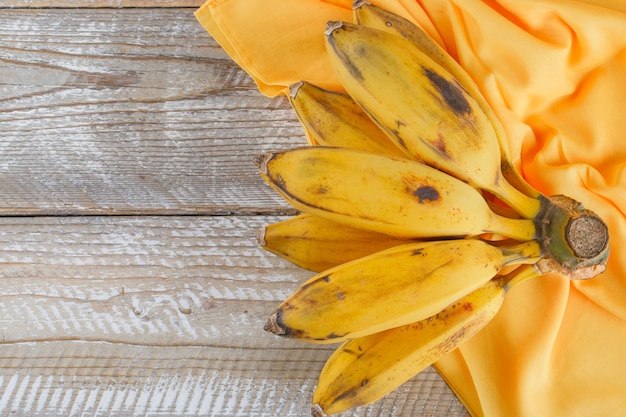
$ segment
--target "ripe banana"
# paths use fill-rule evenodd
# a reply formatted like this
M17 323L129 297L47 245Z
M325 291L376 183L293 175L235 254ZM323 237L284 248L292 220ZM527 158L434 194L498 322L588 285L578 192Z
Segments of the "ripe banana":
M480 330L495 316L503 302L506 293L512 286L541 274L531 264L519 267L510 274L497 276L478 289L459 299L435 315L426 319L371 335L349 340L340 345L327 361L321 372L316 390L313 396L313 415L319 417L340 412L351 408L369 404L381 398L442 357L462 344Z
M316 343L334 343L379 332L427 318L434 315L461 297L482 286L499 272L504 266L534 263L539 259L541 251L538 242L532 241L512 246L494 246L477 238L410 243L394 247L341 265L316 275L305 282L272 313L264 328L275 334Z
M531 197L539 197L540 193L531 186L522 178L514 167L510 156L506 132L482 93L475 82L463 67L421 28L412 22L392 12L376 6L365 0L357 0L353 8L354 20L357 24L388 32L406 39L412 43L420 50L431 58L453 76L474 100L488 118L494 130L500 146L501 160L501 169L504 177L515 187Z
M316 272L320 272L355 259L363 257L397 245L409 243L409 241L382 234L354 228L316 216L307 214L302 214L280 222L272 224L259 231L257 239L261 247L281 257L302 268Z
M305 213L269 226L258 232L259 245L301 267L317 272L272 312L263 329L278 335L314 343L343 343L330 358L322 372L314 397L313 415L319 417L375 401L467 340L494 317L510 287L543 273L557 272L574 279L586 279L603 271L609 254L608 227L599 217L566 196L545 197L528 185L513 168L503 127L468 73L421 29L405 19L371 5L367 0L356 0L354 9L355 23L330 22L325 33L327 51L347 94L325 90L303 81L292 85L289 99L313 146L259 156L255 161L264 180L297 209Z
M444 68L405 39L386 32L345 22L331 22L325 33L328 54L340 80L348 93L364 110L399 146L426 163L444 171L478 188L496 195L524 217L531 220L540 210L540 199L529 197L512 186L503 176L500 166L500 147L493 127L489 119L476 102L460 84Z
M308 147L276 153L265 154L256 160L261 176L292 205L299 210L350 226L403 238L476 236L485 233L495 233L521 241L533 240L536 228L532 220L524 219L511 219L495 214L478 191L467 184L443 172L418 162L344 148Z
M291 86L289 99L292 106L309 137L309 141L315 145L344 147L369 151L375 153L404 157L409 157L394 144L347 94L324 89L307 82L299 82Z

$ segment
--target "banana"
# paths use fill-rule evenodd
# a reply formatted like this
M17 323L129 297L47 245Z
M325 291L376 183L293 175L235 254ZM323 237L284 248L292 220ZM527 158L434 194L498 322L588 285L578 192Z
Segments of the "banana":
M383 31L345 22L331 22L325 32L328 54L340 80L348 93L396 144L410 154L439 169L480 189L496 195L524 217L530 219L534 218L540 209L540 199L530 197L513 187L503 176L500 164L500 145L489 119L476 102L460 84L444 68L405 39Z
M521 241L534 239L536 228L532 220L506 218L493 212L479 192L467 184L443 172L418 162L344 148L308 147L276 153L265 154L255 160L262 177L296 209L356 228L360 228L401 238L412 239L430 237L461 237L492 233L503 235Z
M290 86L290 103L308 135L310 142L315 145L344 147L369 151L375 153L404 157L409 157L393 143L348 95L342 93L324 89L307 82L299 82Z
M519 283L540 275L532 265L524 265L507 275L497 276L478 289L459 299L452 304L433 316L423 320L367 336L349 340L340 345L327 361L321 372L317 386L313 396L313 415L319 417L340 412L351 408L369 404L381 398L435 362L470 338L491 321L501 307L505 295L510 288Z
M275 309L263 329L279 335L315 343L334 343L375 333L421 320L436 314L459 298L482 286L497 274L504 266L535 263L540 258L541 248L535 240L512 246L494 246L479 239L457 239L449 240L411 243L394 247L335 267L311 277Z
M257 239L261 247L281 257L302 268L316 272L320 272L344 263L402 244L407 244L407 240L395 238L390 236L344 225L317 216L306 214L302 214L280 222L268 225L257 234Z
M514 167L509 151L507 135L502 125L473 79L460 64L426 33L422 28L410 21L394 13L376 6L365 0L357 0L354 4L353 11L355 23L394 34L406 39L431 58L453 76L475 101L488 118L494 130L500 147L501 159L501 169L504 177L516 188L535 198L541 194L525 181Z

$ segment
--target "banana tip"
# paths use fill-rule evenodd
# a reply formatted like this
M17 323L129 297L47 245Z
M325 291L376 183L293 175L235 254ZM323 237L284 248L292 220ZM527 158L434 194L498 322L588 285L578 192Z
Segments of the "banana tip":
M291 99L296 98L297 94L300 89L304 84L304 83L302 80L291 85L290 86L289 88L290 92L290 97L293 98Z
M253 160L253 161L259 170L262 174L268 174L267 163L272 159L273 155L268 153L269 154L264 154L255 156Z
M365 5L371 5L371 2L367 0L354 0L352 8L354 9L358 9L364 6Z
M264 247L268 244L267 243L265 239L266 232L266 228L264 227L257 229L256 238L257 242L259 246Z
M263 328L264 330L272 333L278 335L285 335L286 333L285 328L281 326L280 322L281 310L273 313L268 319Z
M311 413L312 417L326 417L326 415L319 404L315 404L312 406Z
M331 35L333 31L343 26L343 22L341 21L329 21L326 26L326 30L324 31L324 35L329 36Z

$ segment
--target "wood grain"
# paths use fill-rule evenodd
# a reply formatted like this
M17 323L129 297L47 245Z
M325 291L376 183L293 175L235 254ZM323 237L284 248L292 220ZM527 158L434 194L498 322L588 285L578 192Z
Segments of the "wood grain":
M203 0L3 0L2 4L0 8L123 8L127 7L138 8L160 8L197 7L201 6L204 2Z
M176 216L104 217L1 218L0 235L0 317L1 344L0 363L0 413L15 409L35 415L118 415L309 416L310 400L318 373L334 346L311 345L283 340L261 331L268 312L310 274L287 264L258 248L254 235L258 228L283 218L260 216L228 217ZM463 409L454 397L439 394L448 389L431 367L382 401L359 411L367 415L410 416L416 410L438 416L465 416Z
M189 0L158 1L100 0L68 1L26 0L3 2L0 17L0 345L0 415L29 416L306 416L318 373L334 346L314 346L287 341L261 331L266 315L308 275L259 249L254 238L257 228L295 212L261 182L251 157L267 150L285 149L305 143L303 133L285 98L261 97L249 76L237 67L196 21L192 11L202 3ZM380 402L344 416L468 416L467 412L431 367Z
M251 158L260 153L304 143L303 133L285 98L270 99L260 95L250 77L232 62L200 26L189 9L147 9L101 10L4 11L0 15L0 48L4 54L0 60L0 177L0 214L137 214L182 213L215 214L285 210L287 206L260 179Z

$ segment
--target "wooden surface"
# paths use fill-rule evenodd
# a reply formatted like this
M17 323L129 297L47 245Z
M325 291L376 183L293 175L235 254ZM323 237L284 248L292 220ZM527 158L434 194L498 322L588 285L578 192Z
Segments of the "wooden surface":
M0 11L0 362L0 416L308 416L316 378L333 346L316 346L282 340L261 330L267 314L308 275L258 248L254 236L258 228L295 213L259 179L251 158L258 153L304 144L302 131L286 100L261 97L250 78L234 64L195 20L193 13L200 1L83 1L5 0ZM343 416L468 416L432 367L380 402Z

